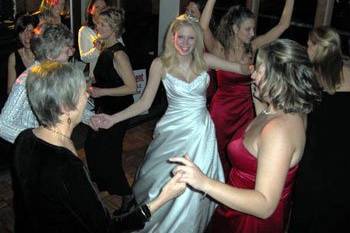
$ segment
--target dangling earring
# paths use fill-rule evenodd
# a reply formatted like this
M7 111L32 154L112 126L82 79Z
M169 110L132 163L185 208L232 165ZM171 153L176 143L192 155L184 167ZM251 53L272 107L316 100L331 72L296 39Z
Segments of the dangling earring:
M66 115L68 115L67 122L70 127L71 124L71 119L69 114Z

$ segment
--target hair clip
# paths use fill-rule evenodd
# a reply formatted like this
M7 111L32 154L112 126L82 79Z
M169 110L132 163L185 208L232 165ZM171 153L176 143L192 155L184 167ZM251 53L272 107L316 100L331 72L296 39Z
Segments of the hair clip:
M191 13L187 12L185 13L180 15L175 18L178 20L183 21L187 21L192 22L199 23L199 19L193 16Z
M199 19L194 16L189 12L186 11L185 15L185 19L189 21L199 23Z

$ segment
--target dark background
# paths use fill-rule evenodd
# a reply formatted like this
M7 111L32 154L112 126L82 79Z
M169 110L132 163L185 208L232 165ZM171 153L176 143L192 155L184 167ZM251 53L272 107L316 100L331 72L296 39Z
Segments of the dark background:
M158 22L158 8L159 0L123 0L122 5L126 11L126 32L123 36L133 68L138 69L144 68L148 70L150 63L157 54ZM10 53L16 49L16 36L13 30L13 5L12 0L0 0L0 110L6 101L7 71L7 59ZM292 20L292 26L280 37L293 39L304 45L306 45L309 30L313 27L316 10L317 0L295 0L295 5ZM350 34L350 0L335 0L331 25L337 29L341 36L344 55L349 56ZM258 35L266 32L278 23L285 1L286 0L261 0L258 19L257 30ZM213 15L214 20L217 25L221 17L231 5L238 4L245 4L245 0L217 0ZM74 30L76 35L81 24L80 19L80 1L74 0L73 12L75 23ZM22 3L21 11L27 10L33 11L40 2L40 0L33 1L23 0L18 0L17 4ZM164 96L162 97L162 89L155 101L156 108L164 108ZM69 25L69 14L64 22ZM76 49L77 53L74 58L79 60L78 49ZM117 0L111 0L115 4ZM23 4L27 1L27 5ZM77 41L77 35L75 37Z

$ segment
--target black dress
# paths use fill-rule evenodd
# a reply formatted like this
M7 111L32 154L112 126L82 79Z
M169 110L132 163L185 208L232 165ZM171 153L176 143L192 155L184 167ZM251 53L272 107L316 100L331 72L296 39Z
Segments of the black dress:
M144 223L147 219L139 209L128 215L121 218L111 218L99 199L98 195L95 191L82 161L66 148L61 147L50 144L38 138L33 134L32 129L26 129L17 138L15 142L14 157L12 172L12 179L14 194L15 232L19 233L26 232L35 232L39 233L44 232L57 233L55 232L94 233L120 232L124 229L138 229L142 228Z
M109 129L99 129L97 132L90 129L85 144L85 150L87 162L91 177L96 183L100 191L107 191L111 194L124 195L131 195L132 192L122 167L122 151L123 139L128 125L128 121L124 121L114 125ZM104 49L101 53L96 64L94 71L96 82L93 86L101 88L112 88L119 87L124 85L123 81L114 68L113 61L114 53L121 50L125 52L125 48L121 43L117 43L111 47ZM133 95L127 95L125 96L105 96L94 99L95 103L95 112L100 113L113 114L122 111L133 103Z
M349 182L350 160L349 134L350 130L350 92L337 92L333 96L323 92L322 101L308 117L308 121L307 138L304 155L299 165L299 169L295 185L292 211L289 232L301 233L312 232L318 233L327 232L344 232L344 229L348 229L350 217L350 192L348 186Z

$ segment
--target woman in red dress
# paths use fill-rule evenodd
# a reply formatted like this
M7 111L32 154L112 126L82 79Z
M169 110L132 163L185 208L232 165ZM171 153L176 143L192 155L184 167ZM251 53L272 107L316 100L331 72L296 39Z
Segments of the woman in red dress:
M255 94L269 106L258 115L248 126L243 135L232 140L228 146L229 157L233 164L227 185L207 177L187 157L183 158L179 157L170 159L174 162L181 163L173 172L183 174L180 180L209 196L226 206L219 208L214 217L213 232L218 233L280 233L284 232L289 211L289 206L293 183L305 145L306 115L312 110L313 102L319 98L318 84L314 76L313 67L305 48L292 40L278 40L260 49L257 56L256 69L252 75L257 90Z
M289 26L293 10L294 0L286 0L282 15L278 24L265 34L254 38L255 34L255 16L248 8L241 6L232 6L222 18L217 30L216 37L214 37L209 26L211 17L216 0L208 0L201 16L200 23L204 31L204 40L206 49L211 53L232 62L247 63L251 63L252 58L256 50L264 45L269 43L278 38ZM253 101L250 85L251 81L250 76L236 73L217 70L216 76L217 82L217 90L211 101L210 108L210 113L215 125L219 151L226 179L230 170L231 166L226 154L227 145L233 137L239 136L255 116Z

